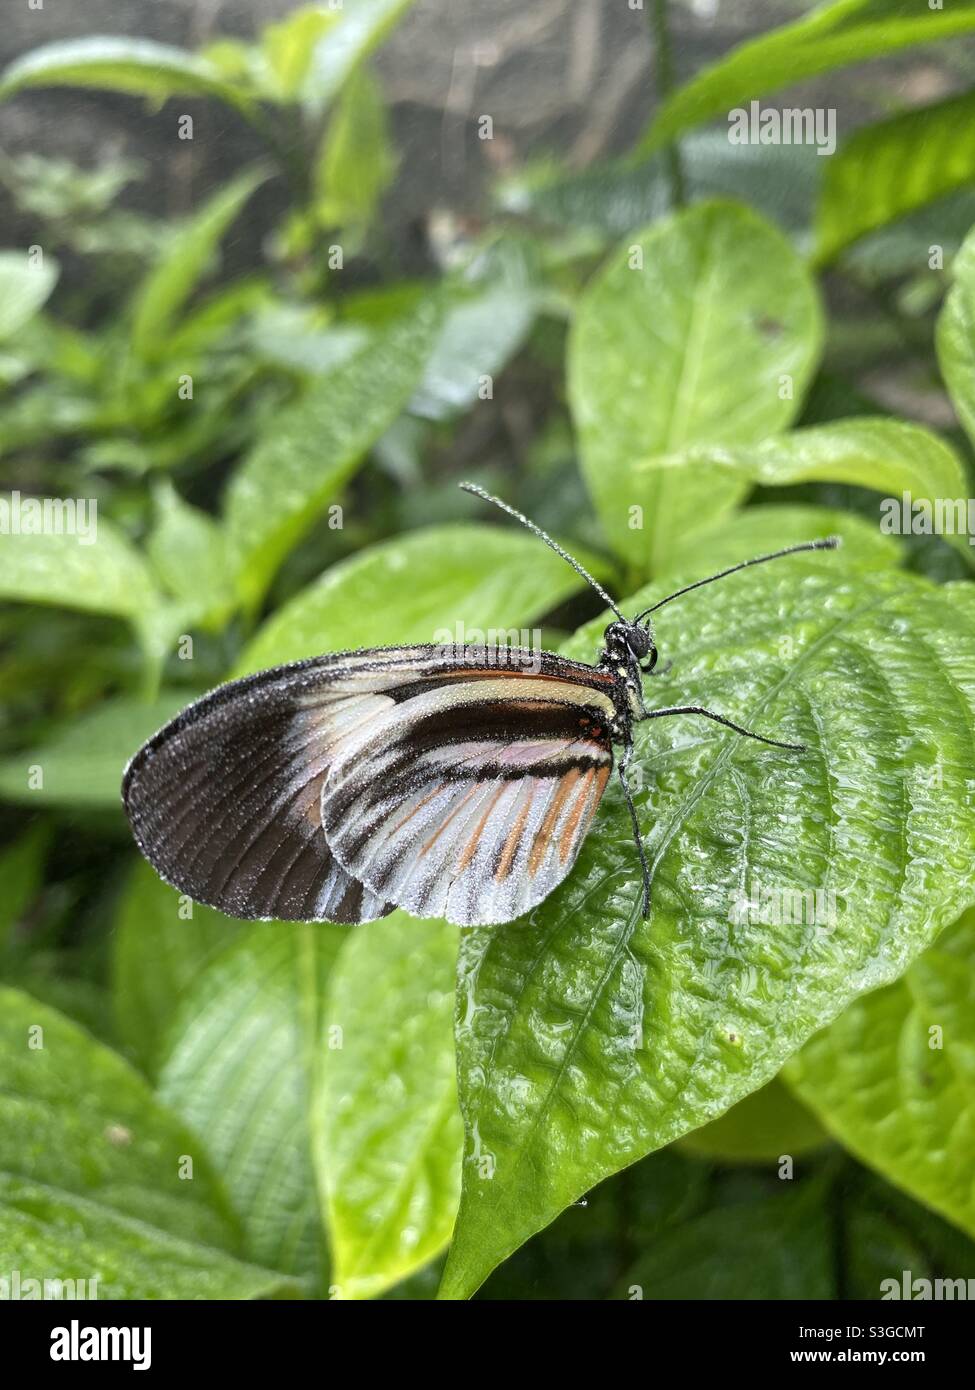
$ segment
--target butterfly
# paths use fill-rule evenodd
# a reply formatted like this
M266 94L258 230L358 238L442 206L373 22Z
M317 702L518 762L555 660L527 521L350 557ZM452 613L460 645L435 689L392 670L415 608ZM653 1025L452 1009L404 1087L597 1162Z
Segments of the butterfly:
M459 486L511 514L570 564L614 612L595 665L520 647L405 645L328 654L267 670L224 685L188 706L135 753L124 774L121 796L138 848L163 879L185 894L237 918L359 923L384 917L397 906L418 917L438 917L461 926L506 923L531 910L568 877L614 769L627 804L641 872L643 916L650 911L651 876L627 774L637 721L694 714L773 747L802 752L802 747L756 733L707 708L682 705L650 709L644 703L641 677L660 674L651 616L664 604L740 569L801 551L836 548L835 537L803 543L737 565L684 587L628 620L594 577L533 521L472 483Z

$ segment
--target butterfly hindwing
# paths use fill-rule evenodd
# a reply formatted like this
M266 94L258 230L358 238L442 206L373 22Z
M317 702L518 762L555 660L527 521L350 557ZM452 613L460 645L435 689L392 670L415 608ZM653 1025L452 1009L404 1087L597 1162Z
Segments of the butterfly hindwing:
M509 922L539 903L570 872L613 767L609 727L614 711L609 695L596 687L592 669L548 657L543 670L530 675L517 668L444 672L383 715L333 763L322 789L322 825L339 862L377 894L419 916L443 917L459 925Z

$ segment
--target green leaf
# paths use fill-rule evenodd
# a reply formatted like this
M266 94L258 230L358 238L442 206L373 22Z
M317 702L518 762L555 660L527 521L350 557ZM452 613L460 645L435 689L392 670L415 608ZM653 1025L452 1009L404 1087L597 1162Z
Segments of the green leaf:
M777 1078L748 1095L717 1119L691 1132L678 1141L682 1149L721 1161L740 1162L777 1163L784 1156L795 1158L828 1143L828 1135L815 1118Z
M456 1029L461 1104L467 1133L462 1204L442 1289L446 1297L467 1297L502 1259L599 1180L715 1117L772 1078L789 1056L860 994L892 981L975 899L970 865L975 813L968 785L975 727L975 591L968 582L939 587L899 572L844 572L824 557L792 557L689 595L659 614L656 641L674 671L648 684L651 705L703 704L769 736L807 744L807 754L770 749L688 716L640 724L630 774L654 879L652 914L642 920L637 858L621 796L608 791L572 876L522 923L462 934ZM569 654L592 660L602 622L577 633ZM656 587L622 605L628 612L662 595Z
M326 924L272 923L241 927L232 943L210 960L188 991L170 1029L159 1085L161 1098L201 1135L208 1155L222 1176L245 1229L245 1252L258 1262L310 1279L319 1290L326 1285L324 1241L311 1150L311 1117L318 1069L322 1063L319 1025L325 981L344 933Z
M738 46L727 56L699 73L664 101L633 157L644 158L690 127L715 117L726 117L732 108L747 108L754 98L811 76L915 46L975 30L975 4L970 0L958 0L937 10L910 0L838 0L818 6L806 16Z
M479 401L483 378L495 376L517 352L528 335L538 310L538 298L530 288L493 285L451 304L444 317L442 328L410 407L412 412L431 420L448 419Z
M135 863L119 902L112 942L113 1001L117 1032L121 1044L151 1079L157 1075L162 1040L181 1001L216 952L239 935L240 926L210 907L194 903L161 880L147 862L140 859Z
M24 253L0 252L0 342L12 337L34 316L48 299L57 281L59 272L57 264L48 256L38 265L29 262Z
M782 1300L835 1298L830 1220L819 1183L760 1201L737 1203L710 1211L661 1236L621 1279L616 1296L623 1299L664 1300Z
M169 350L168 337L176 315L208 268L225 233L253 192L267 177L266 169L249 169L220 189L189 220L151 270L137 291L132 312L132 345L138 355L149 360L165 355ZM179 382L174 378L172 387L174 396Z
M908 491L917 497L960 496L966 485L964 470L955 451L933 432L921 426L884 417L860 416L827 424L796 429L784 435L741 446L711 445L691 448L678 457L649 459L641 466L650 472L671 468L681 469L689 461L718 465L741 473L749 480L769 487L817 481L853 484L895 494Z
M956 412L970 440L975 444L975 230L967 236L952 265L952 283L937 323L936 342L939 364ZM961 497L967 494L965 489L941 494L946 497Z
M199 57L178 48L149 40L93 36L41 46L15 60L0 75L0 101L29 87L66 86L99 88L158 99L179 95L214 95L246 112L249 105L240 87L222 80L219 69Z
M975 1236L975 1193L971 1179L971 1156L975 1142L975 1016L972 1005L975 976L975 913L969 913L916 961L898 982L860 999L806 1045L783 1073L803 1101L845 1146L889 1180Z
M568 365L570 403L581 446L583 470L609 541L642 572L667 566L675 541L688 529L716 519L743 497L747 485L727 471L705 465L673 474L634 471L634 464L648 455L668 455L693 445L747 443L784 429L794 417L817 360L821 334L819 305L809 273L782 234L751 211L728 202L697 205L633 236L583 292L571 334Z
M777 504L773 505L751 505L711 529L693 532L675 548L672 567L693 579L706 576L773 550L832 535L840 537L843 543L841 557L843 564L869 570L889 568L898 565L901 555L896 543L878 532L877 526L850 512L831 508Z
M344 87L325 139L315 175L315 213L319 226L340 228L354 250L373 220L381 198L395 173L396 159L391 143L385 104L380 86L363 68L352 73Z
M345 83L349 76L381 43L412 4L414 0L345 0L332 24L314 46L302 89L303 100L313 112L321 112Z
M311 5L300 8L277 23L268 25L261 31L259 51L267 70L262 87L266 94L275 96L279 101L291 101L299 96L308 73L316 44L329 29L341 20L341 7L329 8L325 5Z
M816 262L823 265L833 261L843 249L861 237L950 192L975 180L975 149L970 141L958 138L959 131L967 129L975 118L975 95L968 93L929 107L909 110L885 121L859 129L826 164L816 218Z
M0 795L10 800L29 804L121 809L120 786L124 767L141 745L193 698L187 691L167 691L152 703L122 698L106 700L92 712L71 720L41 744L0 760Z
M234 603L233 585L226 554L225 536L219 524L205 512L192 506L182 499L169 482L159 483L154 492L156 523L147 543L147 553L158 578L171 595L180 601L205 624L219 626Z
M348 1299L375 1296L423 1266L449 1242L459 1198L462 1129L457 1100L452 1026L457 930L444 923L420 922L399 913L348 936L330 980L326 1011L320 1093L318 1098L316 1155L320 1181L326 1192L334 1264L332 1296Z
M159 594L147 565L119 528L97 513L97 499L21 497L16 492L0 499L0 598L30 603L53 605L125 618L137 634L150 662L156 666L168 648L178 616Z
M559 557L531 537L505 527L470 523L425 528L368 548L328 569L321 578L279 609L258 632L239 660L235 675L324 652L401 642L480 642L492 628L509 644L530 646L538 639L525 628L581 588L584 581ZM583 555L582 562L598 573L600 561Z
M370 335L360 326L331 323L319 308L271 303L254 316L249 332L248 350L260 360L296 373L315 374L329 372L364 346Z
M61 1015L19 991L0 988L0 1268L22 1270L22 1277L98 1277L98 1298L250 1298L271 1296L294 1288L287 1279L237 1260L241 1239L219 1183L203 1157L197 1139L156 1101L146 1082L119 1057Z
M0 529L4 537L0 552L0 598L39 604L48 604L134 619L159 601L148 568L124 535L111 521L97 515L97 502L91 499L20 497L17 493L0 498Z
M965 499L968 489L964 470L956 452L929 429L905 422L881 417L861 416L824 425L796 429L787 434L743 446L727 447L721 444L694 447L675 455L651 458L637 466L637 474L682 476L687 467L725 468L752 482L774 487L813 482L843 483L870 488L887 495L878 505L878 523L882 534L899 534L903 524L902 494L909 493L912 500ZM948 535L949 539L974 562L964 535Z
M326 506L335 501L367 451L400 414L416 386L434 338L439 315L437 303L426 299L417 310L400 318L320 380L313 382L299 400L275 415L230 482L226 497L225 516L230 552L242 596L255 606L279 563Z

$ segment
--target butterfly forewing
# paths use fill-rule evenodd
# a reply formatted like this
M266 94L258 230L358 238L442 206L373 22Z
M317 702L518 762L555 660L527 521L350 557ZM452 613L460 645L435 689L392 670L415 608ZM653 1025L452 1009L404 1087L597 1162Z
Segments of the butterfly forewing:
M372 920L399 905L418 915L442 916L459 924L509 921L538 902L570 871L612 767L610 678L588 666L518 649L488 649L452 657L436 647L415 646L340 654L263 673L222 688L189 708L145 745L127 770L122 793L137 842L163 878L191 896L236 916L348 922Z
M374 653L341 654L267 671L223 687L189 707L144 746L127 769L123 784L123 802L140 849L165 880L195 899L238 917L359 922L386 915L394 906L377 898L337 865L320 826L320 792L335 748L358 726L392 704L383 687L399 683L396 667L413 669L426 648L396 648L377 672Z

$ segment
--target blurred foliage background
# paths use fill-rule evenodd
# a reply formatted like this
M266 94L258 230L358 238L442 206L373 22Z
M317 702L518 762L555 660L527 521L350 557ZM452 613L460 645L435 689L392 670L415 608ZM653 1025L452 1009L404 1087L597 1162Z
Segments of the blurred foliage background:
M0 259L0 477L5 495L95 498L99 538L0 535L0 1057L0 1269L100 1279L104 1297L434 1297L465 1182L446 1296L523 1298L877 1298L882 1278L974 1277L971 903L972 551L965 537L881 534L877 495L969 498L975 404L975 153L966 141L975 3L930 12L895 0L769 6L479 5L347 0L341 5L97 7L54 36L26 10L9 34L0 86L0 178L8 226ZM499 1016L518 1034L520 1002L504 994L533 938L475 934L462 948L455 1081L455 929L395 917L350 934L328 926L241 925L181 900L136 859L117 797L122 767L145 737L197 695L228 677L329 649L432 638L438 627L540 628L550 648L599 613L598 600L532 539L479 514L455 483L473 475L565 541L618 596L659 591L778 545L839 532L844 593L901 596L889 635L930 643L937 680L912 671L898 685L883 631L859 638L864 726L841 731L842 699L810 686L804 698L836 736L837 767L876 737L901 760L872 766L877 841L897 836L904 880L942 825L944 868L899 918L872 879L812 971L800 931L774 962L749 943L737 958L786 983L797 961L817 977L784 1024L774 992L750 1021L764 1043L745 1063L700 1053L705 1093L674 1118L640 1091L639 1114L592 1128L613 1078L603 1031L559 1069L551 1131L527 1132L509 1072L492 1076ZM660 920L630 946L656 1010L643 1046L660 1059L690 1046L666 1001L697 998L709 961L672 948L664 861ZM542 961L538 1022L576 1015L568 956L585 990L602 969L592 940L620 924L565 895L530 928L540 941L580 923L577 949ZM727 111L756 100L838 109L839 148L729 143ZM690 678L710 676L730 709L745 678L694 607L668 637ZM724 599L739 653L774 660L773 629L756 636L757 614L790 619L781 576ZM925 761L906 742L905 728L930 729L949 769L927 801L896 779ZM778 848L813 875L812 829L784 826ZM526 1088L541 1067L529 1010L521 1044ZM846 948L882 920L868 968ZM616 874L633 873L624 836L607 848ZM867 659L901 724L886 727ZM947 1030L946 1054L924 1051L932 1023ZM482 1181L518 1170L507 1154L543 1178ZM591 660L598 626L573 653Z

